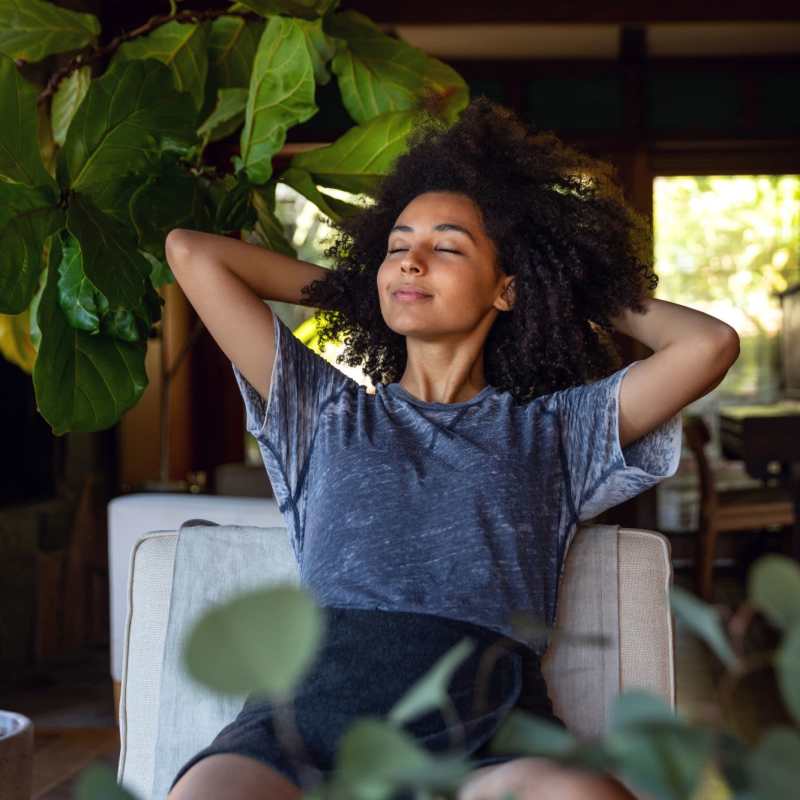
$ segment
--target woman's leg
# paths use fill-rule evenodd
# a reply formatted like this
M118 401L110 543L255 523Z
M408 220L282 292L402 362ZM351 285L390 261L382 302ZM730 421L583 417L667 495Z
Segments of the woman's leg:
M256 759L234 753L220 753L205 757L188 769L167 796L168 800L218 800L223 797L232 800L295 800L303 795L301 789L281 773Z
M513 793L517 800L607 800L639 800L613 776L565 767L552 760L544 758L524 757L502 764L480 768L474 771L458 791L457 800L501 800L507 793Z

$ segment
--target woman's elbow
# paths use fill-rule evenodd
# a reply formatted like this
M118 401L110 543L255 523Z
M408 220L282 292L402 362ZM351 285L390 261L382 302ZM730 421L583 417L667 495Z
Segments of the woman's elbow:
M193 231L188 229L176 228L169 231L165 240L165 253L167 261L173 270L188 259L191 248L191 242Z

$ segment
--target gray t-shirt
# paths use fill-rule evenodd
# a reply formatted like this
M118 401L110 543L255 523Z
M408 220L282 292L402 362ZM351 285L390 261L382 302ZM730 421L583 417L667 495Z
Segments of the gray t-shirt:
M449 403L425 402L412 396L399 383L379 384L374 394L301 343L275 314L276 354L267 404L232 363L245 405L248 431L256 438L298 562L301 581L319 605L420 612L476 623L512 637L509 613L524 609L551 627L556 621L558 584L575 527L676 473L680 457L682 429L680 413L621 450L618 436L617 407L620 382L630 364L603 379L540 396L523 405L516 405L510 393L488 385L468 401ZM541 655L545 646L532 645Z

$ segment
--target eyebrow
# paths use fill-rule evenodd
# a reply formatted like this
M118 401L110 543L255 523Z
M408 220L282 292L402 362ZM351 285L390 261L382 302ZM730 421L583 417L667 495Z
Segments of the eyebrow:
M475 238L469 230L459 225L450 223L440 223L432 227L432 230L437 231L446 231L450 230L462 233L468 236L477 247L478 244ZM406 225L395 225L390 230L390 234L397 231L413 232L414 229L410 226Z

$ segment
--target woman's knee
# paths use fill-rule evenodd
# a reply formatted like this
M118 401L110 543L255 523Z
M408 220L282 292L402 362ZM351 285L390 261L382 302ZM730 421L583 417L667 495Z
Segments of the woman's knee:
M619 781L608 774L602 774L566 767L551 759L536 757L524 757L515 759L504 764L482 768L473 772L458 791L457 800L500 800L509 793L514 795L516 800L585 800L588 796L595 800L637 800Z
M294 800L302 796L302 790L283 774L258 760L238 754L222 753L205 757L188 769L167 796L167 800L209 800L224 797L234 800L238 798L281 800Z

